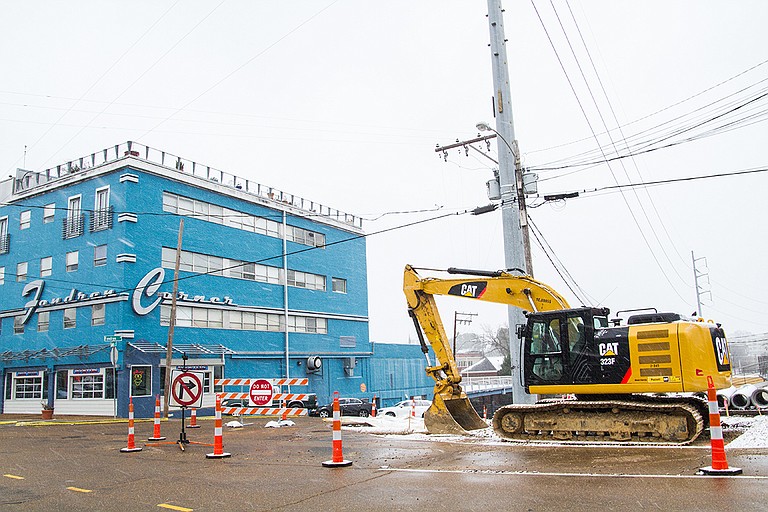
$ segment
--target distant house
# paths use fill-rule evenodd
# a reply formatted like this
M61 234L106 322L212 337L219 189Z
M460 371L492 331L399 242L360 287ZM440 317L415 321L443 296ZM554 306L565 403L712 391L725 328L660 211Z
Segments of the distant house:
M483 353L478 351L470 351L466 352L457 352L455 357L458 368L461 374L466 369L483 360L485 357Z
M461 371L461 375L464 377L483 377L498 376L503 362L503 357L483 357L482 359Z

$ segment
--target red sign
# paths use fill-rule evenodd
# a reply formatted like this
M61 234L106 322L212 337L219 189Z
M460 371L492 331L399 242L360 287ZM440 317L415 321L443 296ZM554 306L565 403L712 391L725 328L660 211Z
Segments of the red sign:
M273 389L271 384L268 380L262 379L254 381L250 388L249 397L251 406L262 406L271 404L273 397Z
M172 375L170 406L179 407L189 407L198 408L202 406L203 390L203 385L204 373L173 370Z

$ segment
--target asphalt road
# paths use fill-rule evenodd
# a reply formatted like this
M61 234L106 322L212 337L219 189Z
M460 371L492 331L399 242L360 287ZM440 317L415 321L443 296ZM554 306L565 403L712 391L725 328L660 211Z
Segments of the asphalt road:
M321 463L332 458L330 425L317 418L297 418L295 427L263 429L269 418L253 418L254 425L241 429L224 431L224 450L233 456L225 459L206 459L213 447L191 444L183 451L173 444L145 448L137 453L120 453L127 443L126 422L70 424L63 421L20 424L0 421L0 510L126 511L163 509L204 511L273 510L422 510L475 511L616 510L765 510L768 499L768 450L728 450L728 464L743 468L743 477L696 477L696 470L711 463L708 447L646 448L551 447L469 441L454 442L435 437L385 436L346 431L342 434L344 458L354 462L349 468L324 468ZM201 429L187 431L188 440L213 443L213 420L200 419ZM151 422L136 423L136 442L142 447L154 430ZM179 438L180 420L162 421L162 433L172 441Z

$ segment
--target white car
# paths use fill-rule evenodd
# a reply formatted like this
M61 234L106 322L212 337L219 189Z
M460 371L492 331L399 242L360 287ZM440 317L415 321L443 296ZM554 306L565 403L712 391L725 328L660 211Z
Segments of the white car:
M412 400L405 400L396 404L395 406L383 408L377 411L377 416L387 416L407 419L411 413L412 405ZM417 399L413 401L415 404L415 417L422 418L425 412L431 405L431 401L421 399Z

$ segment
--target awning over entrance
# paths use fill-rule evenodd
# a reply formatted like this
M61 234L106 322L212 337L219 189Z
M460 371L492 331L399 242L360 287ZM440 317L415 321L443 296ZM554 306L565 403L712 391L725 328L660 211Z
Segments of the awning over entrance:
M8 351L0 353L0 358L3 362L20 361L28 361L34 359L56 359L73 356L83 359L87 359L94 354L110 348L110 344L97 344L95 345L80 345L73 347L66 347L50 349L45 348L33 351L32 350L16 351Z
M227 347L220 344L209 345L195 344L174 344L172 347L174 353L184 354L197 357L201 356L237 354L237 352ZM128 346L144 353L151 353L166 354L167 347L156 342L138 341L128 343Z

